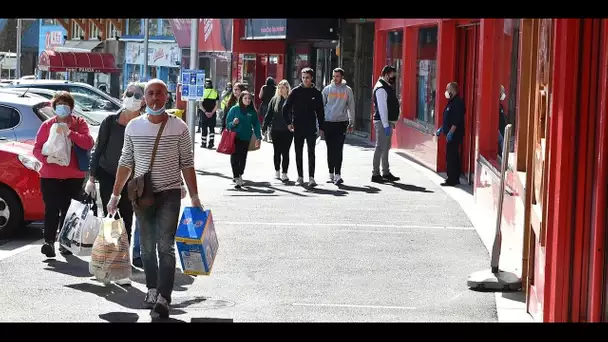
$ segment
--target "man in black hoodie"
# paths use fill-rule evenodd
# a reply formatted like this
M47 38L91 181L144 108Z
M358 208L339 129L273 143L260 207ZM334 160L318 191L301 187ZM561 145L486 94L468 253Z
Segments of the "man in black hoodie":
M317 135L317 125L320 136L323 137L323 128L325 115L322 94L319 90L314 87L313 80L314 70L308 67L303 69L301 73L302 83L294 88L286 100L283 109L283 114L285 122L294 133L294 144L296 156L296 163L298 175L297 185L303 185L303 153L304 141L306 141L308 154L309 180L308 186L313 187L317 185L314 179L315 167L315 151Z

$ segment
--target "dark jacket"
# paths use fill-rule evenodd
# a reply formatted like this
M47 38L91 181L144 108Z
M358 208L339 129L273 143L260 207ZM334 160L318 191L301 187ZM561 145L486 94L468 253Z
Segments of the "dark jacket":
M124 138L125 126L121 125L118 121L119 116L121 115L122 109L118 113L107 116L101 123L96 143L91 154L90 169L90 175L96 177L98 167L102 168L110 174L115 175L118 167L118 162L121 156L122 152Z
M387 97L388 122L394 122L399 120L399 116L400 108L399 101L396 92L395 88L382 79L379 79L375 86L373 90L373 101L375 109L373 119L376 120L381 120L380 113L378 107L378 103L376 95L376 91L379 89L385 89Z
M278 98L274 96L269 102L267 111L265 114L263 126L262 131L266 132L270 125L272 131L288 131L288 127L285 121L282 111L283 106L286 100L282 97ZM279 109L277 112L275 109L277 101L279 101Z
M317 133L317 122L319 129L323 130L325 113L321 92L313 86L308 88L299 85L292 90L283 107L283 114L286 125L293 124L294 128L294 134L301 135L311 135Z
M453 135L453 141L460 142L464 136L465 129L464 125L465 105L462 99L457 95L456 95L449 100L443 113L443 119L442 132L447 135L453 125L457 127Z
M499 127L498 127L500 134L504 135L504 131L507 124L506 119L506 117L504 113L504 108L502 103L499 103Z

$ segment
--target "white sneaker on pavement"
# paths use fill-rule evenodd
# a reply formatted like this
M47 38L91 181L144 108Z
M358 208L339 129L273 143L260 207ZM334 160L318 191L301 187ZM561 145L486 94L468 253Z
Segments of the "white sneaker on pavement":
M289 181L289 177L288 177L287 173L282 173L281 176L281 180L284 181Z
M329 177L328 179L330 183L333 183L335 180L335 176L332 172L331 174L330 172Z
M280 175L280 171L275 171L275 179L281 179Z
M343 184L344 182L340 175L338 174L336 174L334 178L334 184L337 185Z
M317 184L315 180L313 179L315 178L310 177L312 178L309 178L308 186L310 187L314 187L318 185Z
M296 185L300 186L304 185L303 177L298 177L297 182L296 180Z
M130 286L132 285L132 281L128 278L124 278L126 279L120 279L122 280L115 281L115 284L122 286Z

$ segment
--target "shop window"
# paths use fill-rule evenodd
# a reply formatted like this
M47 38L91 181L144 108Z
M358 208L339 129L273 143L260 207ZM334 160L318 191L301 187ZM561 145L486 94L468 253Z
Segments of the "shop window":
M389 30L387 38L386 65L390 65L396 68L397 79L395 87L396 93L400 102L401 102L402 77L401 72L402 72L403 56L403 29L400 30L390 31Z
M300 84L301 82L301 70L307 67L311 67L311 62L309 58L311 51L309 44L300 44L290 48L288 52L288 59L289 57L288 65L290 66L289 81L292 88Z
M127 35L132 36L136 36L143 35L142 19L128 19L127 22Z
M101 32L97 26L92 22L94 21L89 21L89 30L90 34L89 35L89 39L99 39L100 35L101 37Z
M246 88L250 92L255 92L255 76L256 58L256 54L243 54L242 78L242 82Z
M149 27L148 28L149 36L156 36L158 35L159 25L159 20L161 19L148 19L148 23Z
M170 23L169 19L161 19L162 24L161 35L164 36L172 36L173 34Z
M437 89L436 79L437 59L438 41L437 43L438 27L430 27L428 28L420 28L418 32L418 39L417 60L416 64L417 68L416 107L416 119L429 125L434 125L435 121L435 105Z
M267 73L268 77L271 77L278 83L280 80L277 79L278 59L278 55L270 55L268 56L267 65Z
M497 135L499 136L499 142L497 147L498 157L502 157L502 144L509 143L509 153L514 153L516 137L516 120L517 96L519 52L519 39L520 19L505 19L504 24L503 37L499 55L499 71L498 78L500 85L498 86L501 90L498 95L502 96L502 89L504 89L504 98L499 97L499 113L497 113L498 119ZM509 142L504 141L504 129L507 124L512 124L511 137ZM510 157L508 162L513 163L515 158Z

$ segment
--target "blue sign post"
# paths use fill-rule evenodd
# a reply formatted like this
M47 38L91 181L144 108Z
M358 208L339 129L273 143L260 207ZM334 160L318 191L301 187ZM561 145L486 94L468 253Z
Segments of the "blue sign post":
M201 99L203 95L204 91L205 75L206 77L205 70L183 70L181 80L182 78L182 99L190 101L197 101Z

